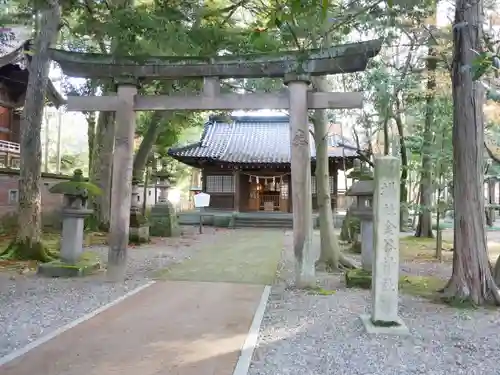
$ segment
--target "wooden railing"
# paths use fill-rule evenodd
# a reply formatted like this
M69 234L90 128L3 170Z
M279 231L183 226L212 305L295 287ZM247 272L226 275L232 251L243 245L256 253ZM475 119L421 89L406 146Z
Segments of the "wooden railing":
M280 206L280 199L279 195L275 194L261 194L260 197L260 209L266 211L278 211Z
M4 152L15 153L19 154L20 152L20 144L18 143L7 141L0 140L0 152Z

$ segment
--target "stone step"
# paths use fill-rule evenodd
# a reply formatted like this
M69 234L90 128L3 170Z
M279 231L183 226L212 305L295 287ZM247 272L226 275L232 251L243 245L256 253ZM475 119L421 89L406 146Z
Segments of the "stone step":
M290 219L263 219L237 218L235 221L235 227L239 228L246 227L254 227L259 228L257 227L268 228L293 228L293 221Z

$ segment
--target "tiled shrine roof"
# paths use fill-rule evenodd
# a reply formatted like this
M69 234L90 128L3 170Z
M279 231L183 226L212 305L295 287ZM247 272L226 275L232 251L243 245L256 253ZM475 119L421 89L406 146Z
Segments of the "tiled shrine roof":
M290 164L290 144L289 121L288 116L265 117L261 116L245 116L243 117L232 117L230 123L213 117L206 123L200 141L183 147L175 147L170 149L167 154L185 163L188 159L205 159L224 163L243 164ZM352 141L338 134L330 134L329 147L329 158L356 157L356 147ZM316 154L313 135L309 134L309 142L313 160ZM350 147L339 147L339 144L346 145Z
M32 32L27 33L22 26L13 28L0 28L0 34L4 35L5 39L0 46L0 82L13 91L17 93L26 91L27 83L29 74L27 68L28 63L31 58L27 52L31 49L31 41L28 37ZM58 107L64 104L65 100L55 87L52 81L49 79L46 93L47 97L51 103Z

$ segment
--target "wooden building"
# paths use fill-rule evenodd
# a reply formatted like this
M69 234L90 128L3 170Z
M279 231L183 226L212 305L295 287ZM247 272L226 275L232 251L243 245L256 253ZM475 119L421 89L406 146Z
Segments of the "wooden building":
M202 169L202 190L211 195L210 209L215 209L239 211L271 211L292 212L290 169L290 145L289 120L287 116L266 117L258 116L247 116L243 117L233 117L228 120L212 116L205 125L200 141L183 147L176 147L169 150L170 156L190 166ZM335 210L338 191L338 170L351 168L356 155L355 147L350 140L333 133L328 135L329 149L331 206ZM313 209L317 209L316 194L316 181L314 175L316 153L312 134L310 134L312 173L312 189ZM342 147L338 145L348 145L351 147Z
M24 105L28 79L29 75L27 67L29 60L29 56L27 52L29 49L29 41L24 41L14 40L15 47L0 55L0 167L15 168L19 168L20 140L20 116L21 110ZM49 80L47 92L46 96L49 103L59 106L65 101L56 89L51 81Z

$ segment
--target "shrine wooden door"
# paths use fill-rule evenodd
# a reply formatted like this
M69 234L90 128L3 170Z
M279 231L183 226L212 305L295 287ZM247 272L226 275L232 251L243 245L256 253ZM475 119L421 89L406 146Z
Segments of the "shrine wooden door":
M258 211L260 207L260 198L259 193L258 184L254 182L251 182L250 185L249 194L248 205L248 209L251 211Z

